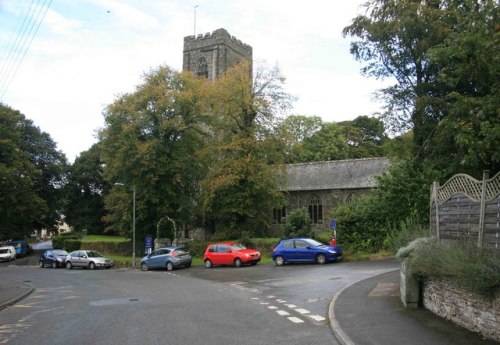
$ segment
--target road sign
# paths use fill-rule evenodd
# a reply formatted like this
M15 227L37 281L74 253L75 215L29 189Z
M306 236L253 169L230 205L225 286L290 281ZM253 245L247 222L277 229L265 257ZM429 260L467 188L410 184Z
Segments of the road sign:
M330 226L332 229L336 229L337 224L336 223L336 219L332 219L330 225Z

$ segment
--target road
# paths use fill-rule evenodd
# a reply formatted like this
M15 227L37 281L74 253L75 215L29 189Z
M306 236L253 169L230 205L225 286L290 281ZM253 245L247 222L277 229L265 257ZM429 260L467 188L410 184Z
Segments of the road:
M180 269L172 272L119 269L90 271L85 269L41 269L31 261L18 260L17 264L0 264L1 277L30 282L35 288L34 292L24 300L0 312L0 344L168 344L221 344L225 343L256 344L337 344L326 321L327 307L332 297L344 287L355 281L398 268L398 264L392 260L368 262L354 262L323 265L288 265L281 267L270 265L236 268L229 267Z

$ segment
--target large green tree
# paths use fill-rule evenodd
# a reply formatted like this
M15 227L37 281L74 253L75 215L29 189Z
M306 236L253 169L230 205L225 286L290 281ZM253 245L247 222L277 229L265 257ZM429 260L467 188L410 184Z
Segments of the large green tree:
M498 159L493 148L498 141L498 57L498 6L493 0L437 0L415 1L391 0L371 0L366 3L367 14L356 17L351 24L344 29L344 34L352 36L351 51L355 58L366 63L361 72L378 78L391 77L397 81L394 86L381 90L381 95L387 100L384 118L391 129L397 132L413 129L416 162L421 165L431 163L446 176L464 169L470 171L474 165L480 169L498 166Z
M274 135L281 113L289 108L290 103L293 99L284 90L283 85L284 79L277 68L270 69L263 67L257 68L256 79L252 82L249 72L249 63L244 61L227 71L226 74L212 84L211 103L212 129L215 134L204 153L205 158L209 160L207 174L202 183L202 204L206 223L209 230L226 237L239 237L243 231L253 235L262 235L268 227L270 209L282 201L282 195L277 191L282 155L276 150L277 146Z
M65 182L66 160L63 154L56 149L56 144L47 133L43 132L21 113L9 107L0 104L0 238L22 238L30 235L33 230L42 228L51 229L55 228L61 219L61 188Z
M109 230L129 235L132 223L132 191L136 192L136 212L137 236L155 232L157 224L166 216L174 220L180 228L187 223L193 224L199 214L196 202L199 189L198 181L204 170L197 158L197 152L203 144L203 138L208 128L201 125L205 95L203 88L207 81L176 72L167 67L162 66L151 71L144 76L144 82L137 87L136 91L119 97L105 109L105 126L100 132L104 178L113 187L105 200L108 213L105 220L109 222Z
M65 220L71 227L77 231L87 230L88 234L102 234L105 229L104 215L106 215L104 205L104 198L107 194L111 186L103 177L103 164L101 160L101 151L98 144L94 144L90 149L81 153L70 167L69 171L67 184L64 188L65 196L65 204L64 211Z

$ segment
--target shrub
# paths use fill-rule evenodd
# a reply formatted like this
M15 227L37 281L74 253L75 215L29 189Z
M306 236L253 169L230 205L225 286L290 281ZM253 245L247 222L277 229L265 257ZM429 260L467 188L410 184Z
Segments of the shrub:
M67 252L71 252L77 250L79 250L81 247L81 240L79 239L66 239L64 242L63 249L67 251Z
M290 214L286 217L285 222L283 225L283 232L284 236L288 238L293 237L306 237L311 235L311 231L312 227L310 218L305 208L297 209L290 212Z
M500 286L500 257L495 256L487 252L481 248L477 248L474 244L458 245L445 245L439 244L436 240L424 241L417 240L411 243L409 251L401 250L401 256L406 255L408 259L406 265L410 273L414 274L421 277L438 277L457 281L468 290L475 293L486 295L495 293Z

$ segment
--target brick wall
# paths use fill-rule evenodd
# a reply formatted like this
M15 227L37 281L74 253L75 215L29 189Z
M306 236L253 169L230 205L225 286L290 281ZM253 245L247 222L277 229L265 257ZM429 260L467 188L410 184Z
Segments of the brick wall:
M450 281L434 279L427 279L423 285L423 306L436 314L455 323L472 331L479 333L486 338L495 340L500 342L500 288L495 297L489 298L470 293L461 288L455 283Z

